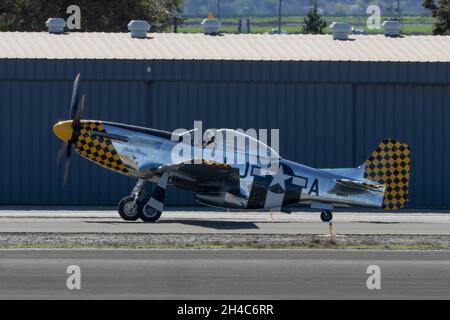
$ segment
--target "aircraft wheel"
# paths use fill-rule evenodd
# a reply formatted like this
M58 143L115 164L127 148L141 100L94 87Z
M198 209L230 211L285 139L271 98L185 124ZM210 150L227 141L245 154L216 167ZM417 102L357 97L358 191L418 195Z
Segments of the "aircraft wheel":
M328 222L332 220L333 216L331 211L329 210L323 210L321 213L320 217L323 222Z
M120 200L119 204L118 205L118 209L117 209L119 213L122 218L123 219L127 221L134 221L138 219L139 218L138 203L134 203L134 197L128 196Z
M157 221L160 217L162 213L162 212L154 208L153 208L147 204L150 198L144 198L138 205L138 210L140 219L145 222L153 222Z

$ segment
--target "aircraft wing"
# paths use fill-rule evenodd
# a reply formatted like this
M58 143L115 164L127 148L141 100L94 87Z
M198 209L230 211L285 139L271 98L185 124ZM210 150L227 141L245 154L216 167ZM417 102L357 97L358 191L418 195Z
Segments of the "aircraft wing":
M227 164L213 161L201 160L197 165L190 162L164 165L160 167L160 170L166 172L170 172L171 179L171 183L179 187L183 187L194 192L212 192L233 191L238 192L239 188L239 170Z

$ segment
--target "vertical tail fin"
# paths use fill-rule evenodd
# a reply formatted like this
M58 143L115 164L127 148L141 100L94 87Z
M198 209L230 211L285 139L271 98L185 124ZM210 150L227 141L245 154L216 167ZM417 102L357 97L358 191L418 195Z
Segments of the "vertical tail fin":
M365 169L364 176L365 178L386 186L382 208L386 210L392 210L401 208L405 206L408 199L410 160L410 149L408 145L392 139L384 139L365 162Z

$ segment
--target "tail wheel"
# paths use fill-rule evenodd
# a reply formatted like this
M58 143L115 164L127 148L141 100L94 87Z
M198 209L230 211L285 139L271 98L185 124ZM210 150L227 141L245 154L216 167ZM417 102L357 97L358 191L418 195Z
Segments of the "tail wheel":
M135 197L128 196L122 199L121 199L118 205L118 211L123 220L130 221L134 221L138 219L139 218L138 203L135 203L134 198Z
M148 205L148 200L149 202L150 197L143 199L138 205L139 218L143 221L146 222L153 222L157 221L160 217L162 213L162 212Z
M332 220L333 216L331 211L329 210L323 210L321 213L320 217L323 222L328 222Z

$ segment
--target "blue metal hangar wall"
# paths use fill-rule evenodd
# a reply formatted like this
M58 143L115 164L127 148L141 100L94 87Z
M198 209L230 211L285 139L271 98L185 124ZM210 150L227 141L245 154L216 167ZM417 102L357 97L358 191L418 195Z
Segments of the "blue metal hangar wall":
M73 78L80 71L82 75L82 90L86 95L85 119L99 119L169 130L193 127L194 120L202 120L205 128L280 128L280 152L283 157L315 167L354 167L360 165L384 137L391 137L409 143L413 152L409 208L450 208L450 147L450 37L426 37L386 38L382 36L355 36L352 41L333 41L331 36L283 35L241 35L207 36L200 34L153 34L146 39L132 39L128 34L74 33L59 35L14 32L0 34L0 132L1 150L0 165L0 205L114 205L124 196L130 193L135 181L105 170L77 156L72 157L68 186L62 188L62 168L56 168L56 156L61 143L52 133L52 124L68 117ZM194 205L191 194L169 189L168 205Z

